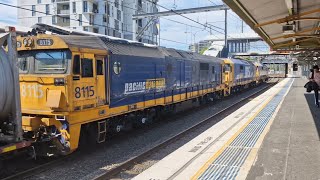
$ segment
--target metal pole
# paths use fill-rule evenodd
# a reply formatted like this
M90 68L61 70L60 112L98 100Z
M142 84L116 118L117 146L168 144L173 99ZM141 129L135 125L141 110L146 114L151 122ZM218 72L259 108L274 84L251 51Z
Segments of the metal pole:
M15 97L14 98L13 109L14 113L13 114L12 113L15 126L15 140L17 141L21 141L22 139L23 132L22 131L22 123L21 106L20 91L19 74L19 70L17 66L18 63L17 58L17 45L15 28L11 27L6 27L5 30L9 33L8 44L8 53L11 66L13 72L14 84L14 89L13 89Z
M133 39L131 40L135 41L137 40L136 37L137 33L136 35L136 20L133 20L132 25L133 30L132 28L133 35Z
M227 8L225 11L225 45L227 48Z
M243 19L242 21L242 25L241 28L242 26L241 31L243 34Z
M137 33L136 32L136 23L137 19L132 19L132 31L133 35L132 40L134 41L138 40L136 38ZM136 0L133 0L133 2L136 6L137 4ZM138 14L137 10L135 14L137 15Z
M159 19L159 34L158 32L159 36L159 47L161 45L160 42L161 38L160 37L161 27L160 16Z

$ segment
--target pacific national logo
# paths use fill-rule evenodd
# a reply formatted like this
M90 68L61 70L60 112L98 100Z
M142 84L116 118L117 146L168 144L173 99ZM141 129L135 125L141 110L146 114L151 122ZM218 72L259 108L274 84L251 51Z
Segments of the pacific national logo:
M157 92L161 91L165 89L165 78L158 78L156 79L148 79L144 82L139 82L125 83L125 90L124 94L131 94L143 92L147 92L151 90L156 90L156 92Z

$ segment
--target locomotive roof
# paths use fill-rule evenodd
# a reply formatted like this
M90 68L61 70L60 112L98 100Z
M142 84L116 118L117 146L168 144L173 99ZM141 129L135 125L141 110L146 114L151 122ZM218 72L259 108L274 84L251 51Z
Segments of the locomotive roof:
M263 64L259 62L255 61L252 63L256 66L263 66Z
M156 58L163 57L164 59L165 55L157 48L159 47L154 47L146 46L140 43L132 43L127 41L119 40L114 40L103 37L100 37L100 38L107 47L112 53L113 54L127 55L132 56L154 57Z
M233 63L245 65L249 65L251 64L247 61L239 59L230 59Z
M168 48L155 46L146 46L141 43L137 43L121 40L117 40L104 37L90 36L66 35L59 35L60 38L70 47L87 48L103 50L109 51L113 54L125 55L132 56L141 56L148 57L163 58L167 56L172 57L184 59L190 59L209 62L216 61L222 61L218 58L210 56L201 55L197 53L194 53L181 50L177 50L172 48Z
M87 36L69 35L59 35L60 38L70 47L87 48L97 49L102 50L108 50L108 47L101 41L99 37L93 36Z
M190 59L202 61L212 62L213 61L220 62L221 60L221 59L211 56L202 55L197 53L190 52L181 50L177 50L172 48L163 48L164 52L166 52L169 56L177 58L186 59L184 58Z

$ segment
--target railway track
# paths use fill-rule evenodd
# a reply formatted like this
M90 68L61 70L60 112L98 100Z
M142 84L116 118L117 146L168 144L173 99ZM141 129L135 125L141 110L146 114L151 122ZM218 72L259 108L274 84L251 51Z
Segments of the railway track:
M57 159L53 160L50 161L45 163L38 166L33 167L29 169L16 173L13 175L4 178L1 180L14 180L27 178L32 176L36 173L39 173L45 171L49 169L57 166L65 161L73 157L67 156L64 157L61 157Z
M174 136L168 139L160 144L156 145L148 150L128 160L116 167L110 170L105 173L95 177L94 180L103 180L112 178L136 164L146 159L151 155L155 153L161 149L173 143L186 135L190 132L210 121L215 117L224 113L232 108L233 108L253 97L265 90L271 87L279 81L271 83L267 86L249 95L245 98L243 98L231 105L225 108L205 119L193 126ZM24 179L35 175L55 167L67 161L74 159L82 153L80 152L76 152L69 156L61 157L57 159L48 162L17 173L13 175L3 178L3 180Z
M240 100L229 106L212 115L180 133L153 147L137 156L134 157L128 160L116 167L106 172L105 173L95 177L94 180L102 180L111 179L115 177L121 173L127 170L131 167L147 159L153 154L173 143L185 136L191 132L209 122L214 120L216 116L218 116L224 114L224 113L232 108L237 107L237 106L254 97L263 91L273 86L280 81L276 79L276 81L254 93L250 94L248 97L240 99Z

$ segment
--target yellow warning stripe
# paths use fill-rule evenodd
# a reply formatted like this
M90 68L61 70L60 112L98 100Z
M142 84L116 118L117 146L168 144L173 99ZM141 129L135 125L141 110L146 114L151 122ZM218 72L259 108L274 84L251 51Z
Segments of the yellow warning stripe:
M273 98L280 92L282 88L279 88L281 89L276 92L278 93L276 93L269 98L266 103L264 103L262 107L252 116L250 118L233 136L216 152L203 166L199 169L195 175L191 177L192 180L196 180L197 179L202 175L212 162L214 162L222 153L233 141L249 124L249 123L253 121L256 116L262 111Z
M11 151L16 150L16 145L12 145L14 146L10 146L5 148L4 147L2 153L5 153Z

